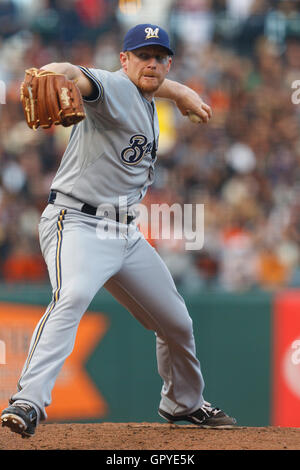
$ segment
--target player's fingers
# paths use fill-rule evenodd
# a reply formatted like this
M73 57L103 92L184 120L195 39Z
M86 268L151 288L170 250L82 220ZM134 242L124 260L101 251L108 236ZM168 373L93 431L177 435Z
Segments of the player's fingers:
M210 117L209 111L207 110L202 106L200 111L198 112L197 113L201 119L203 121L201 122L207 123L209 121Z
M205 103L201 103L201 106L197 107L197 109L193 110L194 113L198 115L201 119L202 122L206 123L211 119L212 115L212 111L210 107Z
M213 117L212 116L212 110L210 106L205 103L203 105L204 110L207 112L209 118Z

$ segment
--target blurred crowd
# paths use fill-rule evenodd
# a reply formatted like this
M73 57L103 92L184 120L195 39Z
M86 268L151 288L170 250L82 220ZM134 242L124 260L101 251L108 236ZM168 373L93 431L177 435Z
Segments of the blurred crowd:
M216 289L236 292L254 289L271 290L300 286L300 6L300 0L145 0L131 2L107 0L0 0L0 280L6 282L45 282L47 278L46 268L40 253L37 230L40 215L46 204L50 186L69 138L70 130L58 127L34 132L26 126L19 98L19 88L26 68L42 66L50 62L68 61L75 64L113 70L119 69L119 52L124 32L135 23L155 22L168 29L176 53L169 78L182 82L196 90L213 109L213 118L208 125L195 125L182 115L171 102L157 100L161 132L155 182L143 202L149 206L153 203L204 205L204 244L201 250L186 250L186 240L174 237L170 240L148 238L166 261L179 287L193 291L201 289Z

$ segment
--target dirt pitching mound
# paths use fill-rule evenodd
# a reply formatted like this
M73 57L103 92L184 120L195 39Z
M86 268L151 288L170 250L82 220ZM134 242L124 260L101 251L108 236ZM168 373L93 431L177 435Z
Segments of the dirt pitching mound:
M229 430L200 429L192 425L175 425L155 423L98 423L84 424L80 423L62 424L49 424L40 424L33 438L25 439L6 428L0 428L0 450L159 450L290 450L300 450L300 428L262 427L239 427Z

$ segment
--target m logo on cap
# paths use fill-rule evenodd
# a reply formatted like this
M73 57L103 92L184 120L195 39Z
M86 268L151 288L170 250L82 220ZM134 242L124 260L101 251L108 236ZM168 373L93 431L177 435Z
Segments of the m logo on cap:
M146 27L148 28L145 28L146 35L145 39L155 38L159 38L158 34L159 32L159 28L157 28L154 30L150 27Z

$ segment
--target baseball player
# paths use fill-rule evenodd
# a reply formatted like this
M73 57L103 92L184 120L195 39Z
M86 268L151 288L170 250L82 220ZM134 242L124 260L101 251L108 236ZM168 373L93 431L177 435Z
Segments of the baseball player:
M134 208L143 198L153 179L159 135L158 120L154 96L174 100L183 114L193 110L204 123L211 118L211 109L196 93L183 85L165 78L170 68L173 54L167 33L157 25L141 24L129 30L124 39L123 49L120 55L121 69L115 72L89 68L65 63L54 63L46 65L41 69L59 73L76 82L84 101L86 118L73 127L69 142L51 187L48 203L41 217L39 231L41 249L46 262L53 291L52 301L36 327L31 340L28 356L23 368L16 393L10 398L10 405L1 414L2 424L24 437L33 435L38 423L47 418L46 408L51 402L51 392L63 363L72 351L79 322L96 293L103 286L146 328L154 331L156 335L158 371L163 381L158 414L170 422L187 421L203 427L232 427L237 421L203 399L204 383L196 353L191 318L166 266L155 250L138 230Z

